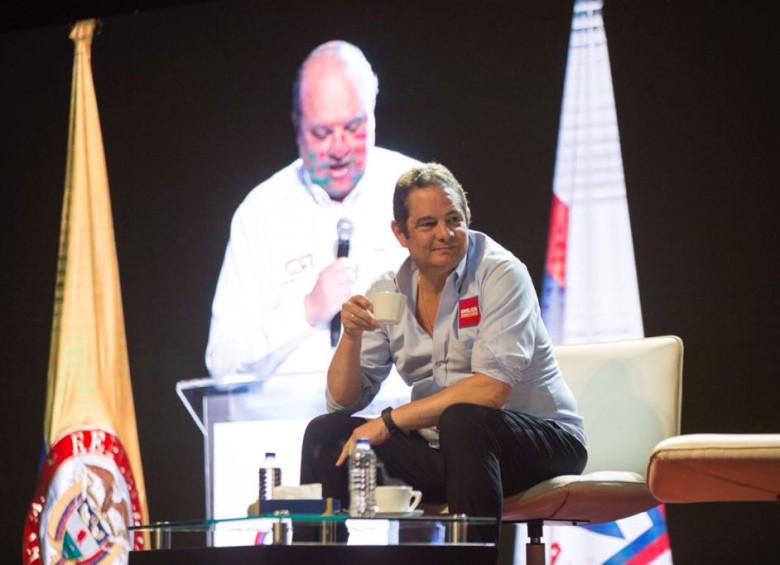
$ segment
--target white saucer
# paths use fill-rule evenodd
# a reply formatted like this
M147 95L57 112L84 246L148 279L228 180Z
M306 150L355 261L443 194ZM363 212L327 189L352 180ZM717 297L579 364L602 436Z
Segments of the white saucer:
M424 511L421 509L417 509L407 512L387 512L385 513L381 512L377 512L374 517L381 518L397 518L418 517L423 515Z

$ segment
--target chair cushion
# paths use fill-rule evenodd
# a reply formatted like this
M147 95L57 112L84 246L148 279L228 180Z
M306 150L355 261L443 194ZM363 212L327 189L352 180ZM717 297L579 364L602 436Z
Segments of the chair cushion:
M585 523L590 522L594 523L617 520L650 509L658 503L649 492L643 476L635 472L600 471L581 475L564 475L542 482L527 490L505 498L502 516L503 521L555 520Z
M648 484L651 491L659 501L674 503L728 501L780 501L780 434L689 434L669 438L660 442L651 455L648 467Z

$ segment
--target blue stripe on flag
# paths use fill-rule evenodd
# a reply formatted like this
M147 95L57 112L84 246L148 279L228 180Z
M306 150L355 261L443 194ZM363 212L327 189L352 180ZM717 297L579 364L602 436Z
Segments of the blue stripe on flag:
M565 288L556 281L549 273L545 273L540 304L541 308L542 318L547 328L549 334L554 344L558 344L562 343L563 331L563 320L565 301Z
M621 565L626 563L654 542L659 538L666 535L665 520L658 507L649 510L646 514L651 518L652 526L625 546L618 552L605 561L603 565Z
M610 522L588 525L582 525L581 527L591 532L607 536L623 539L625 538L625 536L617 523L613 521L614 522Z

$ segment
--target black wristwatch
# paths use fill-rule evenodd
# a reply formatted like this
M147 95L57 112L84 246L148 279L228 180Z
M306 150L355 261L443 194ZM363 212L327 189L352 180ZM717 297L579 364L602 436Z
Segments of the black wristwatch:
M391 414L393 407L388 407L383 409L381 413L381 417L385 425L390 433L392 434L401 429L393 421Z

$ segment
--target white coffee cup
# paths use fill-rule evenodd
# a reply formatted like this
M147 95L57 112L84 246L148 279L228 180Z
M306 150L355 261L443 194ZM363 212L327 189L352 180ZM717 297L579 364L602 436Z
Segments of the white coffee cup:
M408 513L415 509L419 504L421 500L421 492L417 490L413 490L411 486L376 486L375 499L378 513Z
M390 291L382 291L378 292L374 292L370 297L373 307L374 316L380 323L396 324L400 322L406 305L406 296L402 293Z

